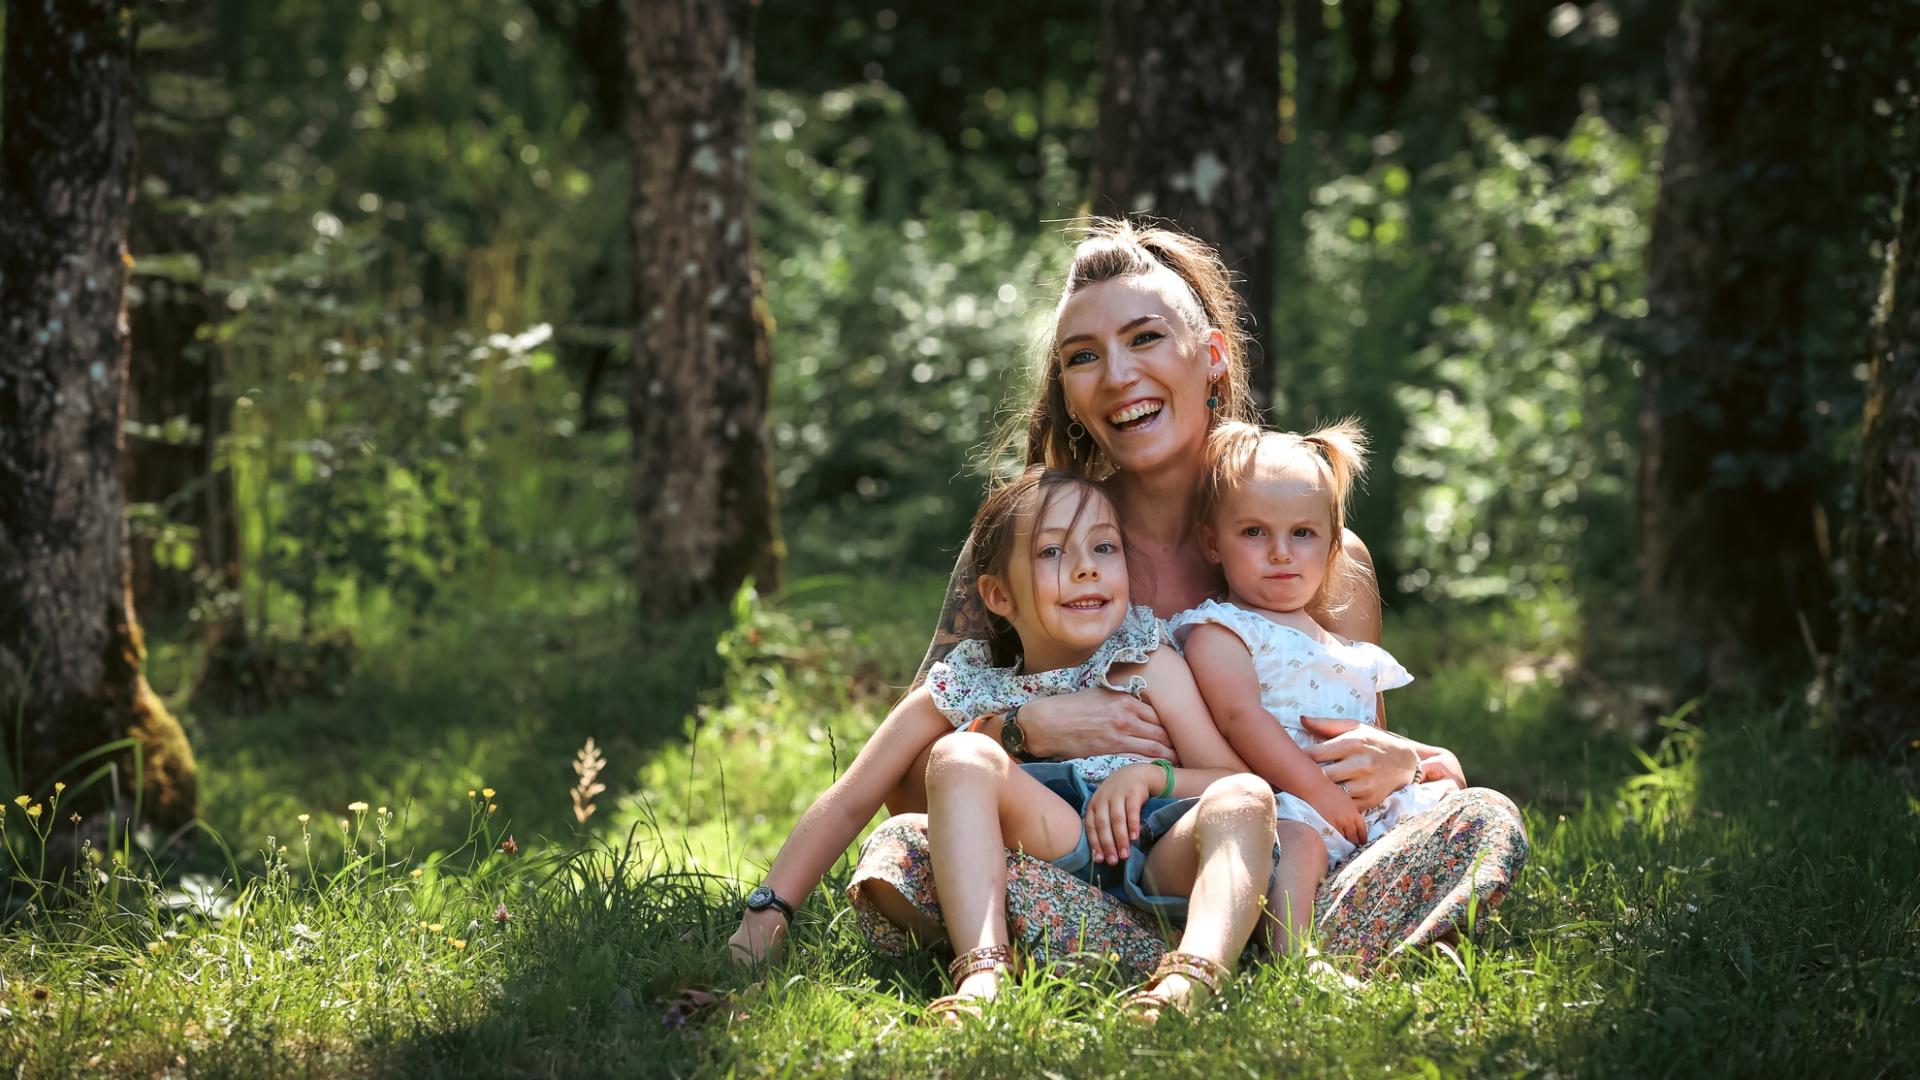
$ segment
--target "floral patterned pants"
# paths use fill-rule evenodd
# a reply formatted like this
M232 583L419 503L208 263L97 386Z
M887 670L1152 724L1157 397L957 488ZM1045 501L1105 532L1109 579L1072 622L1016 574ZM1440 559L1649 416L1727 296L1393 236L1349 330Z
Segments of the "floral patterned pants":
M1437 807L1407 819L1355 855L1323 882L1316 899L1316 928L1323 953L1351 958L1362 971L1404 950L1449 939L1470 927L1469 911L1482 918L1502 901L1530 851L1522 817L1509 798L1489 789L1472 788L1453 794ZM1134 979L1147 977L1168 945L1153 919L1043 861L1009 850L1007 907L1012 938L1026 953L1063 959L1080 953L1117 959L1119 968ZM927 841L925 815L904 813L885 821L867 840L848 891L861 931L879 952L901 956L915 948L912 939L875 909L864 887L873 880L890 885L933 922L941 919Z

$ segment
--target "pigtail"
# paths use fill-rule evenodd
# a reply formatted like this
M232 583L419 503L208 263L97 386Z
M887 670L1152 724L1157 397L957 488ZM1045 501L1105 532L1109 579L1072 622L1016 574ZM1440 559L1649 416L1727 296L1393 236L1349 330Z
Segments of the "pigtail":
M1339 615L1372 584L1370 568L1347 555L1344 542L1347 512L1352 489L1366 469L1367 439L1364 430L1356 419L1349 417L1324 426L1301 437L1301 444L1316 451L1326 464L1330 483L1333 512L1330 560L1326 582L1322 584L1321 600L1329 614Z
M1343 529L1351 490L1365 470L1367 450L1367 438L1361 425L1354 418L1347 418L1319 428L1301 437L1301 442L1318 451L1328 466L1331 478L1335 530Z

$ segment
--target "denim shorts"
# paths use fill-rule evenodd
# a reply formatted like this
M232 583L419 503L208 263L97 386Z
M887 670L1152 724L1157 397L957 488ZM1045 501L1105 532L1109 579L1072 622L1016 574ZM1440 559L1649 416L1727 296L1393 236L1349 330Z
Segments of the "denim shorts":
M1124 864L1094 863L1084 826L1076 848L1052 862L1061 869L1124 902L1177 924L1185 921L1189 897L1159 895L1149 890L1144 881L1147 853L1156 842L1199 802L1197 798L1150 798L1141 808L1141 835L1132 842ZM1083 814L1092 792L1070 762L1040 762L1023 764L1021 768L1069 804L1076 814Z

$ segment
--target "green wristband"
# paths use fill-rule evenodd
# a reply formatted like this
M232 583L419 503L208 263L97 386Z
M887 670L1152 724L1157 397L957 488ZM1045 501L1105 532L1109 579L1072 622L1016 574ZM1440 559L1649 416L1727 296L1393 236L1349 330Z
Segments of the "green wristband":
M1172 764L1167 758L1154 759L1151 763L1160 766L1166 774L1166 787L1159 798L1172 798L1175 788L1174 768Z

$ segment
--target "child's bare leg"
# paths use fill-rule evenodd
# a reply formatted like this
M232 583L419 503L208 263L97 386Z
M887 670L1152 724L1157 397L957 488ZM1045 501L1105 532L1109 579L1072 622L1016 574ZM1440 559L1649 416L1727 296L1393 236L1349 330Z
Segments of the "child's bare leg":
M1155 844L1147 860L1146 876L1149 886L1161 894L1176 894L1188 880L1191 884L1187 923L1177 948L1231 968L1253 931L1259 916L1263 884L1271 874L1274 833L1273 796L1265 782L1248 773L1218 780L1207 788L1196 808ZM1154 989L1170 1001L1183 1002L1193 989L1187 977L1173 973L1162 978Z
M1054 859L1074 849L1083 829L1079 817L1066 802L1018 768L996 742L980 734L957 733L940 740L933 749L927 769L928 839L943 917L956 955L981 947L1007 944L1005 850L1009 845L1022 847L1035 858ZM998 973L986 970L965 978L955 991L962 995L992 996L998 989Z
M1293 954L1310 946L1311 922L1318 887L1326 872L1327 858L1325 843L1314 828L1298 821L1281 821L1276 824L1280 855L1273 882L1268 894L1268 909L1262 923L1262 933L1268 947L1277 955Z

